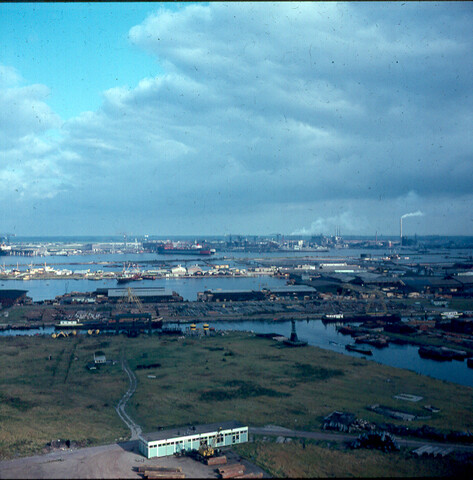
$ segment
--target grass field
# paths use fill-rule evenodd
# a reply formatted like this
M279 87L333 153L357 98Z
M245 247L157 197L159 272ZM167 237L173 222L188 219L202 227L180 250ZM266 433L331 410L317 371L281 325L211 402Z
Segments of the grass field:
M304 447L300 441L295 441L288 444L280 444L264 442L258 440L253 443L239 445L236 449L238 453L264 469L274 477L303 478L357 477L374 478L449 476L455 478L467 478L473 469L473 464L457 457L447 458L427 458L419 459L414 457L406 450L388 453L375 450L351 450L341 446L306 441Z
M141 340L127 342L127 356L132 367L139 363L161 363L159 368L136 371L139 381L138 390L130 402L130 411L142 426L150 430L172 425L220 421L230 418L235 418L252 425L277 424L287 427L312 430L320 428L323 417L335 410L349 411L364 419L379 422L394 421L367 410L367 406L376 403L425 416L428 412L421 407L430 404L442 409L429 420L409 422L411 426L429 425L439 428L460 430L471 429L473 425L473 389L426 377L404 370L394 368L316 348L293 349L283 348L279 343L241 333L199 340L185 339L155 340L155 347L142 352L140 359ZM392 399L397 393L408 393L424 397L420 404ZM156 379L147 378L149 374L155 375Z
M89 373L84 366L92 360L94 351L100 349L109 353L111 357L119 355L115 347L108 346L103 339L91 339L79 337L58 341L51 338L29 337L2 337L0 341L0 458L11 457L16 454L26 455L41 451L47 442L56 439L70 439L84 445L114 441L118 438L127 436L128 432L118 417L113 408L119 398L126 389L127 382L119 366L107 366L99 373Z
M148 336L128 338L122 336L78 337L56 340L40 337L0 337L0 456L6 458L39 452L47 442L60 438L91 445L109 443L128 436L128 432L117 416L114 407L128 387L128 379L118 364L106 366L95 372L89 372L84 366L93 359L94 351L103 350L108 359L119 359L122 350L138 379L138 388L126 409L146 432L176 425L217 422L233 419L255 426L276 424L290 428L320 430L322 418L334 410L349 411L368 421L399 423L368 410L367 406L375 403L409 412L426 415L423 405L432 404L442 410L430 419L409 422L409 426L428 425L447 430L471 430L473 426L473 389L429 378L410 372L312 347L297 349L284 348L277 342L244 333L233 333L222 336L198 338L183 338ZM424 396L419 404L392 399L398 392ZM276 455L281 445L261 446L252 455ZM343 452L336 455L365 455L361 452ZM314 456L323 447L313 444ZM365 454L370 458L379 454L371 452ZM338 462L335 456L328 460Z

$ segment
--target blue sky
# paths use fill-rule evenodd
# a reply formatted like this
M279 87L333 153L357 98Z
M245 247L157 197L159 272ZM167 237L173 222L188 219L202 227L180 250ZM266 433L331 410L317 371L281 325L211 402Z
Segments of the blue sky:
M297 233L332 234L339 225L343 234L397 234L400 216L418 211L423 213L404 219L405 234L473 234L472 196L472 49L473 11L470 3L383 2L351 3L210 3L0 4L0 230L25 235L156 234Z
M85 111L98 109L102 101L102 91L117 86L134 87L142 78L155 75L161 72L156 58L134 46L128 41L128 32L131 26L139 23L157 8L156 4L140 2L136 3L71 3L5 4L1 6L0 29L0 39L3 64L13 66L21 73L25 83L40 83L48 86L51 91L48 103L63 119L68 119ZM169 4L165 8L177 10L179 5Z

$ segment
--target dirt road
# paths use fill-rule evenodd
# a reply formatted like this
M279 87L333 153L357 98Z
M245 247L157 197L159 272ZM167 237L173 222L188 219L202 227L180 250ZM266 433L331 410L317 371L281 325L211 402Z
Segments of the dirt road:
M249 427L249 433L260 435L290 437L307 438L317 440L339 442L347 442L354 441L358 436L358 434L328 433L322 432L315 432L292 430L282 427L274 425L267 425L263 427ZM434 446L432 447L452 448L456 451L461 452L468 452L473 453L473 446L471 445L433 442L428 440L408 440L397 437L395 437L401 447L418 448L424 445Z
M135 392L137 387L137 380L135 375L130 368L123 354L122 353L121 365L122 363L122 368L127 374L129 378L130 384L128 389L119 402L116 408L117 413L125 424L127 425L131 432L131 440L137 440L142 431L141 427L127 414L125 410L126 404Z

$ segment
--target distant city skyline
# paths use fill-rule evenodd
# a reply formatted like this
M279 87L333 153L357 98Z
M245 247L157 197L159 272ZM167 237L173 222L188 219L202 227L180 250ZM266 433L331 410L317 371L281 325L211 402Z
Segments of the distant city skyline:
M403 235L473 235L473 153L472 90L473 10L467 2L265 3L146 3L0 4L0 202L0 234L10 232L19 236L90 235L219 235L318 234L333 235L338 226L343 235L399 236L401 216Z

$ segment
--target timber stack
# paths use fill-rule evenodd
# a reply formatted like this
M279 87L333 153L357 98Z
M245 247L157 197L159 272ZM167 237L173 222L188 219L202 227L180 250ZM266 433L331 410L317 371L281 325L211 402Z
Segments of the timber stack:
M185 475L182 471L182 467L168 467L154 466L148 465L150 466L141 466L137 468L138 472L143 474L145 479L184 479Z
M144 478L152 480L157 479L185 479L185 474L181 472L158 471L154 470L152 471L148 471L148 470L144 472Z
M206 459L206 464L209 465L213 466L218 465L223 465L227 464L227 459L225 455L221 455L223 456L219 456L211 457Z
M236 478L244 474L245 470L245 466L243 464L237 463L238 464L227 465L224 467L220 467L218 468L218 472L220 476L220 478L225 479L232 478Z

